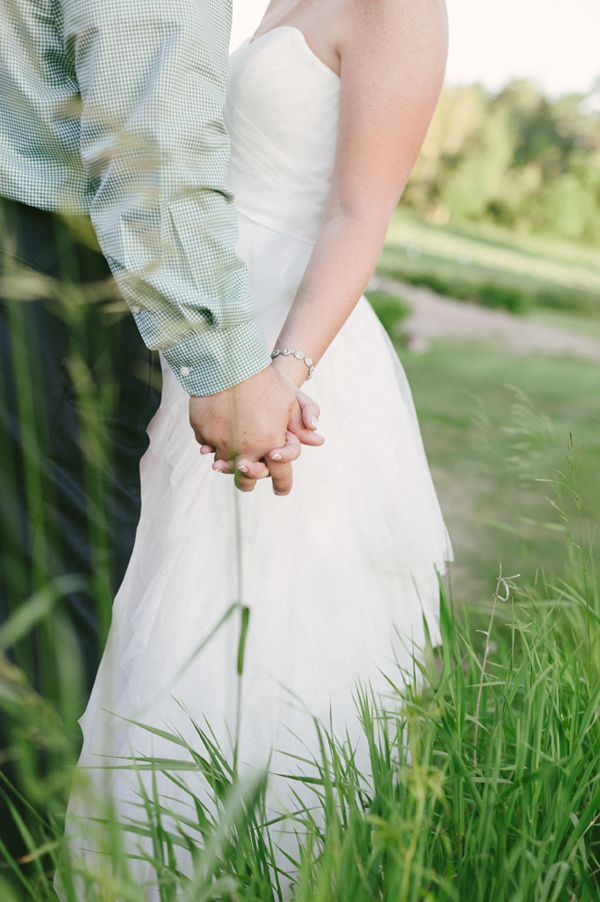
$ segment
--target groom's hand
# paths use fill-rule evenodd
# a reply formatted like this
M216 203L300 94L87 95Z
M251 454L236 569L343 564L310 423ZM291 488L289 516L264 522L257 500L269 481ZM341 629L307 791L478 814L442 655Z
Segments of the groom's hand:
M249 473L236 472L236 484L244 491L251 491L255 486L258 469L263 470L265 466L257 463L274 449L288 449L284 457L271 471L274 492L287 495L292 488L292 461L300 454L300 442L286 442L288 425L295 417L298 404L293 387L270 365L252 377L225 391L204 397L190 397L190 421L199 445L213 446L215 453L215 462L239 460Z

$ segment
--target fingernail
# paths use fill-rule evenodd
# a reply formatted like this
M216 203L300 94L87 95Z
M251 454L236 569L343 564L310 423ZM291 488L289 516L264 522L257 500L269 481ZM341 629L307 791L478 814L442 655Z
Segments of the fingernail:
M282 456L279 452L275 452L270 454L270 456L273 461L278 461L282 460Z
M245 466L241 465L237 467L239 471L245 474L248 473L248 468Z
M274 494L278 496L285 496L289 495L289 492L282 492L275 490L274 489Z
M311 419L311 423L315 429L316 429L318 425L318 421L316 416L313 416Z

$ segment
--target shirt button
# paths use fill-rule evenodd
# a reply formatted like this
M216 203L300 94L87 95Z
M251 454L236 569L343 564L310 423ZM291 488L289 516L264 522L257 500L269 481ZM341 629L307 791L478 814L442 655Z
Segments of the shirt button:
M185 377L189 376L190 372L189 368L183 365L180 369L180 374Z
M140 313L141 312L141 308L138 306L133 306L131 309L133 314L136 315Z

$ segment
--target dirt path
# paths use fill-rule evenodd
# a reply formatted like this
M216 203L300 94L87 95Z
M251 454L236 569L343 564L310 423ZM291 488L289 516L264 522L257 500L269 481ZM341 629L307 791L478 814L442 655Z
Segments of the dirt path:
M426 288L417 287L388 278L376 276L369 285L405 299L413 306L413 314L406 322L406 330L416 351L430 339L440 337L475 338L502 344L515 353L523 355L533 352L557 356L575 356L592 361L600 361L600 340L568 332L499 310L492 310L471 303L458 301L441 296Z

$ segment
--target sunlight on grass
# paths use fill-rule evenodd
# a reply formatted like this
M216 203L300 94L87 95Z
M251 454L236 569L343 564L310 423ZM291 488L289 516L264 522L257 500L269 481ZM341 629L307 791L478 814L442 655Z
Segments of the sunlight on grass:
M438 227L400 207L393 217L379 264L380 273L417 283L429 284L440 293L458 297L468 297L470 291L476 296L483 285L496 285L523 291L543 306L570 308L585 311L590 315L600 315L600 256L595 248L581 247L573 244L521 235L492 226L447 225Z

